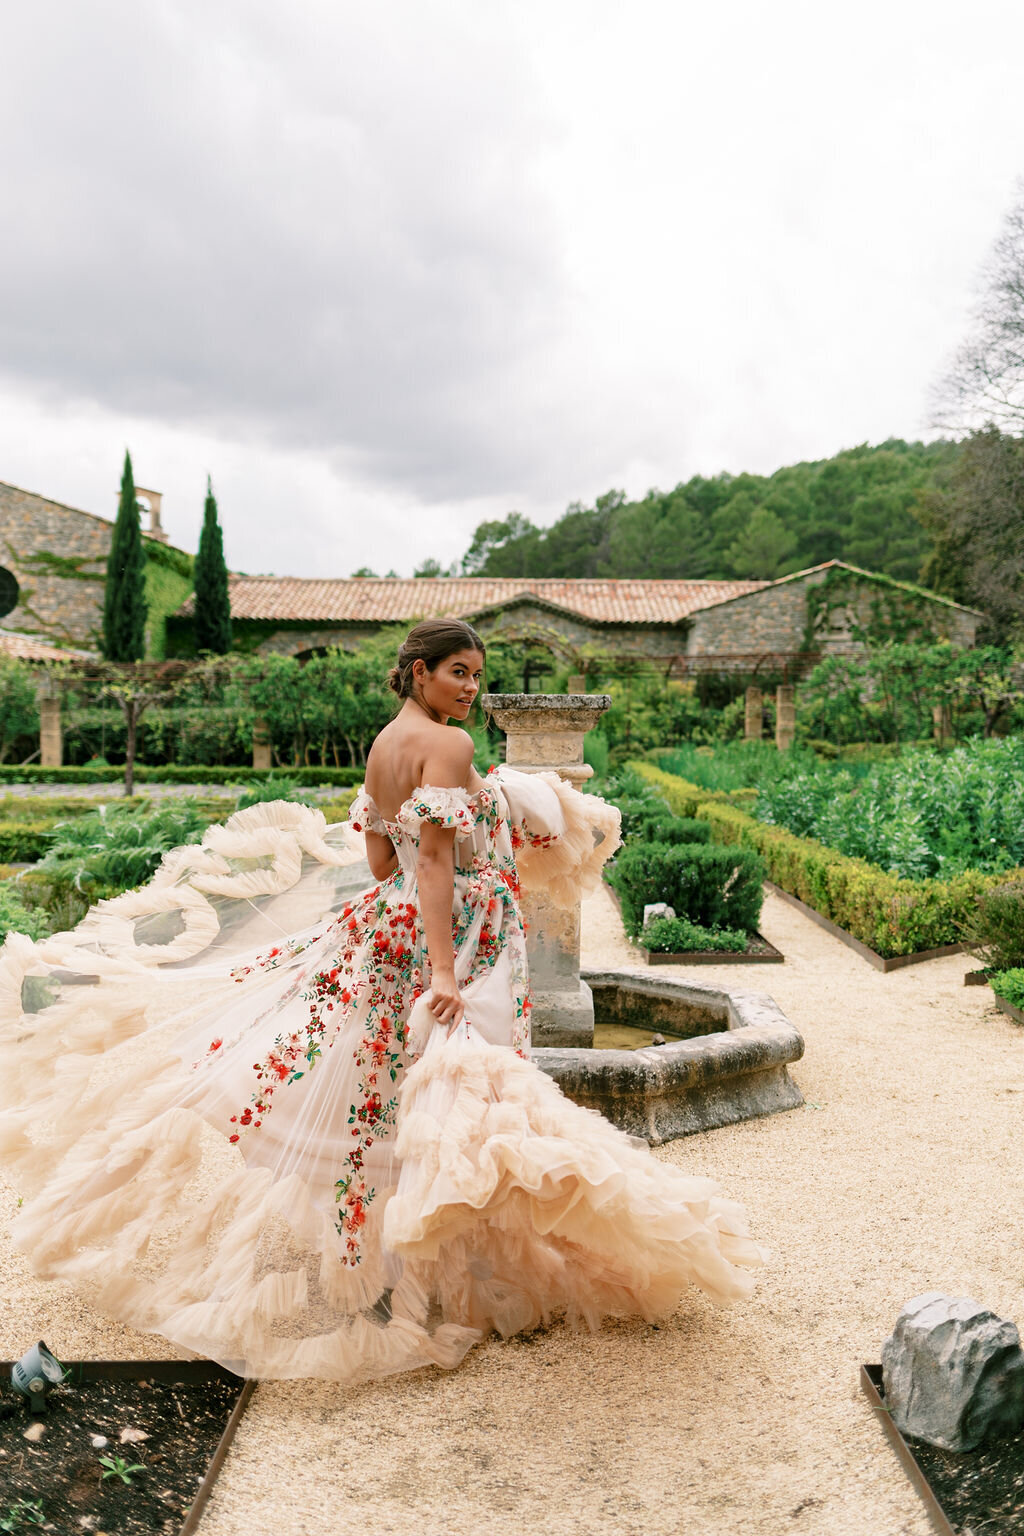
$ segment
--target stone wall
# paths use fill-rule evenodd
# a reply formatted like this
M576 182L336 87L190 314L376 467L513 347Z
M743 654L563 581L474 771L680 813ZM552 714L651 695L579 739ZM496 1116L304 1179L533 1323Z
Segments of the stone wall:
M101 625L106 562L109 552L112 524L100 518L0 482L0 566L9 570L19 584L19 599L15 608L0 618L4 628L38 634L75 647L94 648Z
M761 589L695 613L685 653L691 670L719 670L752 671L759 662L769 668L789 660L815 661L819 655L850 654L862 650L852 631L871 622L875 605L890 605L894 612L907 601L919 604L935 634L965 648L973 645L979 618L970 612L925 595L915 598L891 583L866 576L860 581L852 577L844 587L842 601L826 610L808 648L808 590L825 582L829 571L821 570Z

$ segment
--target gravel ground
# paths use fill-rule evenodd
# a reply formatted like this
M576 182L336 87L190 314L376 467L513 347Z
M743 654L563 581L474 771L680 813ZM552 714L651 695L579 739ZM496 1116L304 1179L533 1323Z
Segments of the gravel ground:
M774 1254L752 1302L719 1312L693 1292L666 1325L617 1324L592 1339L556 1327L506 1344L487 1342L454 1374L427 1372L350 1390L324 1382L270 1383L257 1389L201 1526L201 1536L342 1536L371 1529L375 1536L560 1536L583 1529L591 1536L778 1536L779 1532L848 1536L925 1536L931 1526L856 1386L859 1363L879 1360L881 1342L904 1301L929 1288L967 1294L1024 1323L1021 1244L1024 1033L995 1010L988 989L962 986L971 961L955 956L882 976L786 904L767 898L761 931L786 954L785 966L700 967L699 978L770 992L805 1035L807 1054L792 1072L808 1100L804 1108L675 1142L654 1154L693 1172L712 1172L751 1212L756 1233ZM40 1336L70 1356L167 1356L169 1347L98 1319L62 1287L42 1287L8 1248L0 1260L0 1348L10 1356ZM602 890L583 907L584 964L636 964L609 896Z

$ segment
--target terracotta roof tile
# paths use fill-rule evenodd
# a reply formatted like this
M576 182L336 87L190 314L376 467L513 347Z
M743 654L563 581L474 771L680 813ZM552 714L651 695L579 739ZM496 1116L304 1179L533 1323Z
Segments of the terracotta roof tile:
M0 630L0 653L20 660L39 661L60 661L81 659L92 654L88 652L62 649L40 639L13 631Z
M697 610L766 586L764 581L732 581L541 579L473 577L424 579L374 578L334 579L234 576L229 579L232 618L239 620L302 621L313 623L407 622L416 618L449 615L468 618L490 608L533 597L599 623L674 623ZM192 615L193 605L190 597L178 612L183 616Z

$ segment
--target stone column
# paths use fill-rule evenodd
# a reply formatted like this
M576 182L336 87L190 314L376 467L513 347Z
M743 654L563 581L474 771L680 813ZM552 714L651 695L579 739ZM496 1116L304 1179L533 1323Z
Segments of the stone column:
M932 710L933 728L933 738L938 745L943 745L952 737L952 719L950 705L945 703L934 705Z
M534 1043L546 1046L590 1046L593 1042L594 1010L590 989L579 976L580 923L579 903L571 912L555 907L543 899L523 893L523 913L528 932L528 953L533 1004L532 1025ZM481 702L506 734L506 763L524 772L555 771L579 789L594 770L583 762L583 737L611 704L610 695L518 695L486 695Z
M37 696L40 718L40 763L43 768L61 768L63 760L63 744L60 695L50 678L44 676L37 688Z
M761 740L763 729L763 697L761 689L755 686L751 686L746 689L745 700L745 740Z
M567 680L567 693L570 695L584 695L586 692L586 680L584 674L571 674Z
M778 684L776 692L776 745L779 750L787 750L792 747L795 736L795 686L791 684Z
M255 770L268 771L272 768L271 751L271 739L269 729L264 717L255 717L253 725L252 756L252 765Z

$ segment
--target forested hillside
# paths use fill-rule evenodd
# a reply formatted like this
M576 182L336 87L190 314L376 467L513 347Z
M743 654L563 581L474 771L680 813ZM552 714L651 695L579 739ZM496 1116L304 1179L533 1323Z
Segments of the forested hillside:
M667 492L652 490L643 500L630 503L616 490L598 498L593 508L574 503L550 529L540 529L518 513L479 525L462 563L462 573L501 576L685 578L772 578L835 558L902 579L917 580L932 549L932 539L915 513L927 495L947 485L959 450L955 442L910 443L894 438L876 447L865 445L824 460L785 467L768 477L747 474L695 477Z

